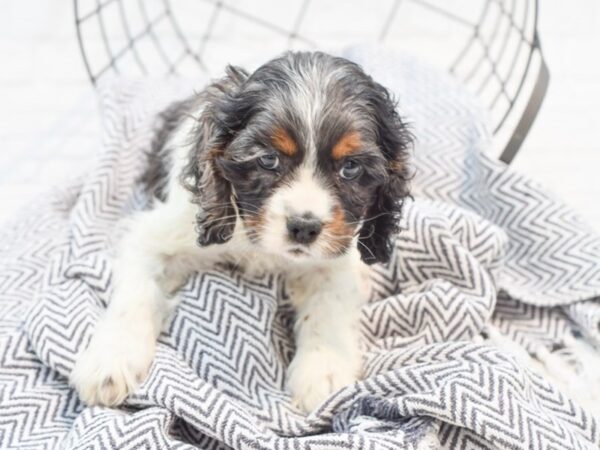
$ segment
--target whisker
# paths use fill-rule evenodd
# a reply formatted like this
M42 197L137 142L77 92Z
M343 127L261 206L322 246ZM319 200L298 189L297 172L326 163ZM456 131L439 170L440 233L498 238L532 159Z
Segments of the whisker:
M201 209L207 211L220 210L225 209L232 208L232 205L225 205L227 204L220 205L216 204L218 205L211 205L207 207L201 205ZM238 207L237 204L235 209L236 209L240 211L258 214L261 211L258 209L252 209L245 207Z
M236 223L231 221L229 222L218 223L218 221L210 221L212 222L202 223L201 226L203 228L211 227L215 226L219 226L224 228L227 227L234 227L234 232Z
M253 204L248 202L241 201L238 199L234 199L234 203L248 205L253 207L256 208L256 205ZM232 202L220 202L218 203L214 203L214 206L232 206Z
M225 221L231 219L238 219L238 216L236 215L230 215L226 216L219 216L215 217L210 220L206 221L203 221L203 223L211 223L221 221Z
M366 249L370 254L373 259L376 259L375 255L373 253L370 248L360 241L360 240L361 239L357 240L357 243Z
M362 221L363 223L371 221L383 216L389 215L393 215L396 213L390 212L383 212L368 218L362 219ZM346 223L350 225L352 224L356 224L361 222L361 220L356 220L358 221L348 222Z
M372 237L375 233L375 228L376 227L372 226L370 228L370 233L369 235L360 237L359 232L361 231L359 230L357 234L358 236L359 234L359 240L363 239L367 239Z
M345 211L345 213L350 214L356 223L360 221L353 213L349 211Z

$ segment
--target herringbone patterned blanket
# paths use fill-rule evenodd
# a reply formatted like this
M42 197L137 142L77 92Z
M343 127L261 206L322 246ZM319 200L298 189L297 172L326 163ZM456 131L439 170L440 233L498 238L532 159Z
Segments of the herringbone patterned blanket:
M172 99L189 91L180 83L122 82L103 90L104 148L94 171L39 200L0 234L0 448L130 448L425 449L446 448L585 449L600 446L598 412L599 377L592 364L598 359L591 344L600 343L600 239L571 210L534 183L485 155L488 136L484 116L474 100L451 79L410 59L375 49L356 49L345 52L396 94L415 134L413 201L407 206L394 257L388 266L373 268L371 299L364 309L363 326L368 349L364 380L337 393L308 417L293 409L283 388L284 372L294 348L290 338L291 309L287 303L285 281L274 275L255 280L238 273L215 271L194 275L180 292L182 302L160 340L157 357L146 382L122 409L87 408L66 381L76 353L87 343L111 293L111 253L123 227L123 219L147 204L148 198L135 182L143 170L155 113Z

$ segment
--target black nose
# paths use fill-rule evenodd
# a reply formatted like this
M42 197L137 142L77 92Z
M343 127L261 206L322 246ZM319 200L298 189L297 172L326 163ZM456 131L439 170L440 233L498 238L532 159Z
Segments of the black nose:
M309 244L315 241L321 231L322 227L321 221L311 215L305 215L303 216L298 216L292 217L287 220L287 224L288 234L291 240L297 243L304 244Z

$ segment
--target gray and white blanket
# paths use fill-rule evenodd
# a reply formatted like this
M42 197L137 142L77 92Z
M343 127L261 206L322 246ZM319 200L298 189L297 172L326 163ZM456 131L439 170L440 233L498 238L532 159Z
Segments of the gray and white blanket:
M367 348L364 380L337 392L308 417L294 410L283 387L284 372L295 346L290 339L291 308L287 302L284 280L272 275L256 280L239 273L217 271L195 274L180 291L182 301L163 335L148 379L121 409L84 406L66 380L77 352L86 345L111 293L111 254L126 217L149 201L136 182L144 167L156 112L177 96L187 93L182 83L123 82L103 90L104 149L93 171L38 201L0 233L0 448L123 448L432 449L441 448L582 449L600 446L598 410L600 386L595 346L600 342L600 239L571 210L528 179L485 155L489 134L480 107L454 80L413 60L376 49L355 49L345 52L396 94L417 138L414 158L413 202L408 203L392 263L372 270L373 290L362 319Z

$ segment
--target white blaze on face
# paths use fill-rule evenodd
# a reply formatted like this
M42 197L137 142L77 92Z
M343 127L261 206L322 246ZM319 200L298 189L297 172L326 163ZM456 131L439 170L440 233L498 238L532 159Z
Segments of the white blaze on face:
M315 175L315 171L312 165L304 164L298 170L295 177L287 184L280 186L273 194L264 208L264 229L260 240L265 250L278 253L284 253L297 246L288 240L287 222L289 218L307 215L311 215L320 220L324 224L331 221L334 201L330 193ZM319 239L307 249L311 256L321 256L319 249Z
M303 162L289 182L277 188L263 209L264 218L260 242L264 249L269 252L284 254L302 247L303 255L320 258L326 256L329 245L324 242L323 235L328 233L321 233L314 242L308 245L303 245L292 242L288 237L288 220L299 217L311 217L319 220L324 228L335 219L336 201L327 187L317 176L317 163L316 132L314 124L318 122L318 118L322 111L324 103L324 88L323 81L316 72L317 68L313 66L311 74L305 74L305 78L298 81L298 88L293 94L293 103L303 122L305 154ZM313 84L307 83L307 79L314 80Z
M282 188L280 193L278 193L281 198L282 206L288 216L299 215L310 213L322 221L326 221L331 213L332 201L330 194L315 176L314 171L311 167L304 166L299 169L297 178L288 186Z

